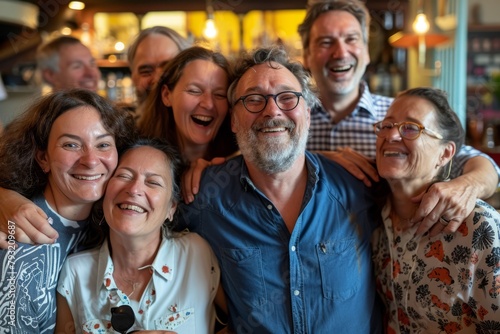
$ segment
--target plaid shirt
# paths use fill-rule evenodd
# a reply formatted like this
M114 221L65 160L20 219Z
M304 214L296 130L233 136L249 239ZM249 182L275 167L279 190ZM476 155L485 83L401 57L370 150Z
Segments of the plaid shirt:
M370 93L369 89L366 83L362 82L360 86L361 97L354 111L347 116L338 123L334 123L330 114L320 106L315 107L311 112L311 121L309 139L307 145L307 149L313 151L333 151L343 147L349 147L365 155L370 158L375 158L376 150L376 136L373 129L373 124L384 118L393 98ZM463 168L468 159L477 156L482 156L488 159L493 164L500 179L500 169L493 160L486 154L469 146L464 145L459 152L455 155L452 166L451 178L454 178L462 174Z

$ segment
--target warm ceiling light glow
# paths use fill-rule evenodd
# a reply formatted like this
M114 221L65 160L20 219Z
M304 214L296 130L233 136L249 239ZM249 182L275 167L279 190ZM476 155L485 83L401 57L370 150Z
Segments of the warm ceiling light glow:
M203 31L203 35L208 39L212 39L216 37L217 35L217 31L214 20L212 19L207 19L206 24L205 22L205 27Z
M119 51L123 51L125 48L125 46L123 42L117 41L119 42L115 43L115 47L114 45L115 50L121 52Z
M65 36L71 35L72 31L72 29L68 27L62 27L60 31L62 35L67 35Z
M83 10L85 7L85 3L80 1L71 1L68 5L69 8L73 10Z
M430 24L425 14L422 13L418 13L413 23L413 27L414 31L418 34L424 34L428 32L430 27Z

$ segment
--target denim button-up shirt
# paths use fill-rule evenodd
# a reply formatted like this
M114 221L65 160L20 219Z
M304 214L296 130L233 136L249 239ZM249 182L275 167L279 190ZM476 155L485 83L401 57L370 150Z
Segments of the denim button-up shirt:
M199 192L193 204L183 207L181 215L188 227L208 240L220 262L223 288L227 294L231 328L239 333L378 333L381 318L376 300L376 292L372 269L370 237L380 215L367 188L337 164L317 155L306 152L307 184L300 214L291 235L282 217L271 201L253 185L241 155L221 165L210 167L204 173Z

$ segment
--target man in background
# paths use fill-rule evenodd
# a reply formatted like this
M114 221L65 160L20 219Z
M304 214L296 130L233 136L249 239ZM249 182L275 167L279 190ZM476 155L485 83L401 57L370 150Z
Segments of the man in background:
M383 119L393 98L372 94L363 78L367 66L370 62L368 47L370 15L363 1L355 0L310 1L304 22L297 28L303 43L304 65L311 73L318 87L321 105L311 110L311 132L307 147L309 150L320 151L343 166L359 179L370 185L372 180L378 181L378 175L373 165L375 154L376 137L372 124ZM488 156L466 145L462 148L454 159L451 181L434 183L427 191L414 200L421 203L412 220L413 223L422 222L417 233L421 234L434 225L431 235L439 233L443 229L447 232L455 231L475 206L476 198L485 199L494 194L499 181L500 169ZM436 223L439 221L451 222L447 225Z
M170 28L161 26L154 26L141 31L130 46L128 50L128 60L134 86L136 90L137 102L139 106L143 103L154 85L162 75L164 65L181 51L191 46L191 43L174 30Z
M61 36L50 40L39 47L36 55L37 65L43 79L47 83L55 90L78 88L87 89L93 91L97 91L98 85L101 75L95 60L90 51L79 39L71 36Z

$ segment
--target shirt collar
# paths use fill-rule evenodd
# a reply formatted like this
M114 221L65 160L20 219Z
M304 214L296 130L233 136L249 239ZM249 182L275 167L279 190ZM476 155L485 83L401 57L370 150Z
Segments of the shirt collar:
M176 251L169 239L163 237L157 254L154 261L150 266L154 272L154 274L163 278L168 281L173 280L175 269ZM96 291L99 291L103 286L107 289L117 289L116 285L112 276L114 269L114 265L109 253L108 239L102 245L99 252L98 269L96 279Z
M306 150L305 155L306 159L305 160L307 168L308 182L315 185L318 181L319 167L317 162L312 159L312 153L307 151ZM240 181L241 185L247 190L247 186L251 186L255 190L255 186L250 178L247 167L244 160L241 155L237 158L241 158Z
M359 86L359 90L361 94L360 98L356 107L351 114L351 115L355 114L361 110L363 110L371 115L375 118L377 118L375 111L374 103L373 101L373 97L366 82L362 81ZM318 112L323 113L327 113L327 112L320 103L318 106L314 107L312 111L313 113Z

